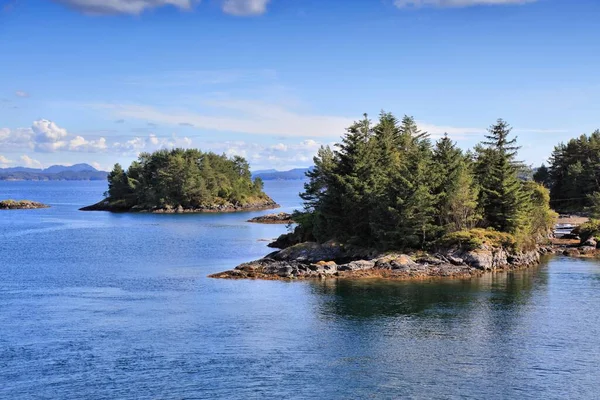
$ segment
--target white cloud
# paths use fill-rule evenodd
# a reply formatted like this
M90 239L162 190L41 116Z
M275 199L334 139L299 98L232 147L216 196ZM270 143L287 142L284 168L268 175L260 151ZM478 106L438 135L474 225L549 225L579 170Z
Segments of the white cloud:
M20 128L12 130L8 128L0 128L0 145L3 150L13 150L26 148L31 149L33 148L33 137L34 135L32 130L28 128Z
M535 2L538 0L395 0L394 3L397 8L416 7L440 7L453 8L486 5L515 5Z
M61 128L53 122L45 119L34 121L31 128L34 134L34 142L35 150L41 152L53 152L67 147L68 143L64 140L68 134L66 129Z
M33 159L30 157L26 155L22 155L20 158L23 162L26 167L35 168L42 168L42 165L40 161Z
M70 140L68 147L70 151L91 152L98 152L106 150L108 146L107 147L106 139L102 137L97 140L87 140L81 136L77 136Z
M270 0L223 0L222 8L225 13L236 16L253 16L260 15L264 14L267 10L267 6Z
M160 138L153 134L151 134L146 138L136 137L124 142L115 142L112 147L115 151L122 154L135 155L139 154L141 152L151 152L159 149L182 148L190 148L192 145L192 140L187 137L179 138L174 135L169 138Z
M19 97L25 98L30 97L29 93L28 93L24 91L19 90L15 92L15 95Z
M223 131L282 136L289 137L338 137L354 120L348 118L334 116L303 114L288 110L278 105L258 101L236 100L218 101L204 102L205 108L212 108L216 113L199 113L191 111L161 110L151 106L141 105L131 105L97 104L92 107L111 110L116 116L137 119L178 126L182 123L192 125L196 128L221 132Z
M5 167L12 163L12 160L9 159L4 156L0 155L0 165L1 167Z
M353 119L343 117L300 113L286 109L280 105L250 100L227 100L225 101L203 101L204 110L212 109L212 112L197 113L192 111L170 110L161 110L154 107L142 105L119 105L107 104L93 105L93 107L111 110L118 116L152 121L179 126L183 125L203 130L233 132L263 135L272 135L281 137L338 138L344 133L346 128L353 123ZM418 124L420 129L429 133L433 138L440 137L446 132L458 141L468 135L486 133L486 128L478 128L441 126L419 121Z
M270 168L287 169L297 167L304 167L312 165L314 156L321 145L326 145L331 143L320 142L313 140L306 140L298 142L285 144L280 143L275 145L261 144L251 142L239 141L209 142L200 143L200 148L204 151L212 151L218 154L224 153L229 156L239 155L247 159L253 169Z
M12 130L8 128L0 128L0 145L3 150L15 150L32 149L38 152L72 151L77 152L100 152L106 150L108 146L106 139L102 137L96 140L90 140L78 135L73 137L66 129L62 128L52 121L44 119L41 119L33 122L31 128L20 128Z
M63 4L85 14L94 15L132 14L137 15L147 10L160 7L169 6L173 6L183 10L187 10L191 9L195 1L191 0L52 0L58 3Z

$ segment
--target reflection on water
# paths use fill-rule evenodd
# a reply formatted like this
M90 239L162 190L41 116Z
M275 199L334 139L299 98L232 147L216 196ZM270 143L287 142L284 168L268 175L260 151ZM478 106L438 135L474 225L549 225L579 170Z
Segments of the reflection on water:
M534 285L544 285L547 276L539 273L543 266L539 267L507 273L490 273L474 279L458 280L435 280L419 282L382 280L378 279L366 280L325 280L311 283L312 293L321 297L320 311L325 316L333 315L349 318L369 318L390 317L416 314L426 316L435 316L444 317L450 309L453 313L468 312L475 307L504 307L516 309L518 305L524 305L530 297Z

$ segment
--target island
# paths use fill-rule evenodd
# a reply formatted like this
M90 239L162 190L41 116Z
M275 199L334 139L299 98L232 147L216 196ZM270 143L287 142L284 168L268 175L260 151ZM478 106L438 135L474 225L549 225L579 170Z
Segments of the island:
M49 206L45 204L28 200L13 200L10 199L6 200L0 201L0 210L28 209L34 209L49 208Z
M253 218L247 221L252 223L273 224L293 224L294 222L291 214L282 212L280 213L276 213L268 214L256 217Z
M240 156L229 157L195 149L165 149L150 153L141 153L136 161L132 163L126 171L117 163L108 175L108 189L103 200L93 205L81 208L85 211L179 213L228 212L265 210L279 207L263 190L263 181L259 178L252 180L248 162Z
M305 206L291 216L297 225L271 245L280 249L258 260L242 264L232 270L213 274L213 278L289 279L356 278L427 279L443 277L465 278L491 271L509 270L538 265L541 255L553 252L550 239L558 214L551 209L549 190L540 183L522 178L523 165L518 161L518 147L508 124L501 119L490 127L483 141L470 151L464 152L446 135L433 143L425 132L420 131L412 117L397 118L391 113L382 112L374 124L367 116L350 126L335 150L322 146L314 160L314 167L306 173L308 181L301 196Z

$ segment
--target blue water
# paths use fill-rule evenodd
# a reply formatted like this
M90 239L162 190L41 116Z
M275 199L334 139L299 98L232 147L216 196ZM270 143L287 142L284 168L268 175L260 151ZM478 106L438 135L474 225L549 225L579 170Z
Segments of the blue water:
M317 399L460 398L598 398L600 377L600 263L557 257L529 270L507 274L490 274L474 280L419 283L371 281L278 282L213 280L206 276L267 254L266 241L285 231L285 226L251 224L244 222L259 213L190 215L113 214L100 212L79 212L76 208L97 202L106 188L103 182L0 182L0 198L23 198L50 203L50 209L0 211L0 399L196 399L313 398ZM299 205L300 182L267 182L266 189L288 212Z

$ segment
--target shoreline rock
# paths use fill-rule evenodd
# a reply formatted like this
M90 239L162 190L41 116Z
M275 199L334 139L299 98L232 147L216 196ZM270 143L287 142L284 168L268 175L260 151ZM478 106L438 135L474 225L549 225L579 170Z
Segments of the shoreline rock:
M0 202L0 210L5 210L26 209L37 209L48 208L51 207L45 204L28 200L4 200Z
M380 254L372 250L354 248L333 242L322 243L306 242L272 253L261 259L239 265L235 269L210 275L211 278L230 279L255 279L278 280L339 278L359 279L370 278L378 278L402 280L417 280L437 278L467 278L489 272L520 269L539 264L540 252L536 250L522 253L511 253L501 248L483 248L472 251L465 251L458 249L451 249L433 254L420 252L407 254L394 252Z
M292 215L284 212L279 212L281 213L276 213L268 214L256 217L246 221L252 223L273 224L291 224L295 222L292 219Z
M135 206L133 207L128 207L118 204L112 203L106 199L92 205L80 208L79 211L105 211L122 213L124 212L147 213L164 214L187 213L223 213L240 212L259 211L273 209L280 207L276 202L269 197L261 201L242 205L236 204L213 205L191 209L186 209L181 206L175 207L147 209Z

